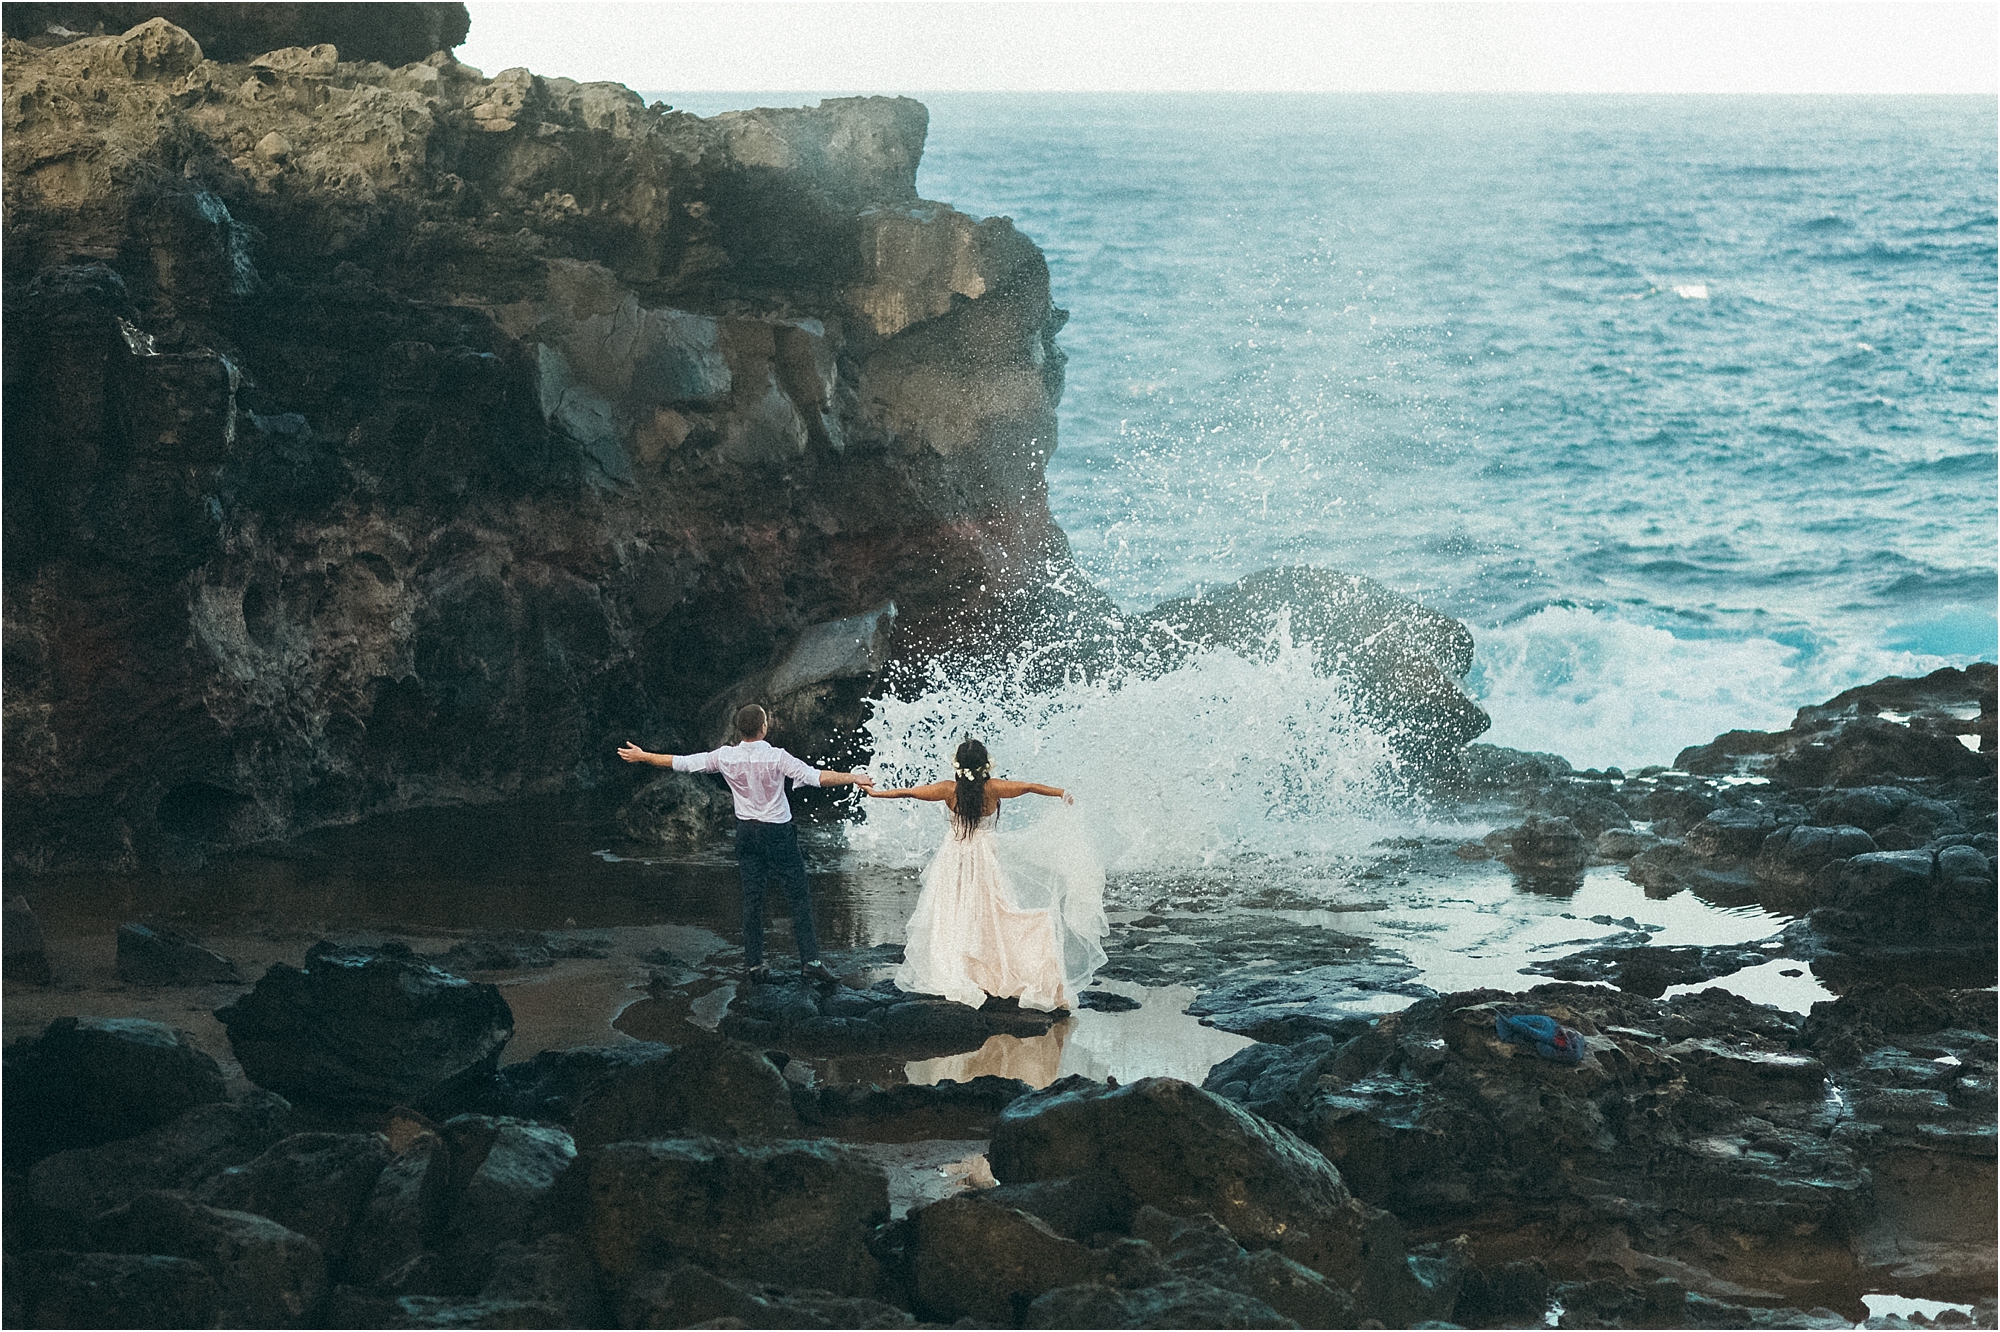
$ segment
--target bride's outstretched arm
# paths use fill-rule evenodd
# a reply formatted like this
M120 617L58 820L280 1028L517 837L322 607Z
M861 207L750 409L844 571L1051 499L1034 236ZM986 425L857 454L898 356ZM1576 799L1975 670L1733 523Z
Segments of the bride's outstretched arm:
M874 798L910 798L929 801L948 800L956 788L951 782L939 782L916 787L881 789L870 789L867 794Z
M1037 783L1004 779L992 781L991 788L999 799L1010 799L1027 793L1063 799L1066 804L1073 804L1074 800L1063 788Z

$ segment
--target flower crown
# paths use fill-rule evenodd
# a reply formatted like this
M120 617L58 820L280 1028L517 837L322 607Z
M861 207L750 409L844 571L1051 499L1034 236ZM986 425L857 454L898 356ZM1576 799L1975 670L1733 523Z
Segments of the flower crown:
M959 780L971 782L986 780L991 776L991 761L975 769L970 769L954 765L954 773Z

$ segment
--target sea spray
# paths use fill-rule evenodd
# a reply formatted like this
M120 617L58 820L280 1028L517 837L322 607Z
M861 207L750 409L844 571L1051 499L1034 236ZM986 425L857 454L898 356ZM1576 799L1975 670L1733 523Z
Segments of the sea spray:
M922 784L948 776L952 749L968 734L984 739L1000 775L1058 785L1070 791L1114 871L1164 871L1242 866L1267 857L1346 855L1407 824L1416 813L1391 739L1358 717L1348 682L1316 671L1314 646L1292 641L1288 623L1280 622L1266 651L1249 657L1224 649L1198 650L1170 671L1117 668L1094 675L1075 670L1055 688L1029 689L1007 668L952 662L935 665L921 689L876 701L867 729L873 771L882 785ZM849 846L866 860L895 865L922 864L945 828L940 805L871 800L862 823L849 830ZM1032 820L1036 801L1031 797L1008 809L1008 818Z
M1475 662L1467 686L1493 719L1493 728L1483 739L1494 744L1560 754L1579 767L1670 765L1680 750L1732 729L1780 730L1790 725L1798 707L1827 699L1857 681L1893 675L1919 676L1958 662L1951 657L1832 643L1810 634L1701 636L1623 619L1612 611L1551 604L1507 623L1475 630Z

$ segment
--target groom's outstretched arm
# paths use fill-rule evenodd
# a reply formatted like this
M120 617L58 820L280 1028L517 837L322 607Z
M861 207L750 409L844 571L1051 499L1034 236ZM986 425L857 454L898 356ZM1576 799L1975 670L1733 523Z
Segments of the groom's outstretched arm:
M671 769L674 765L674 755L645 751L632 742L628 741L616 751L619 757L629 763L639 763Z

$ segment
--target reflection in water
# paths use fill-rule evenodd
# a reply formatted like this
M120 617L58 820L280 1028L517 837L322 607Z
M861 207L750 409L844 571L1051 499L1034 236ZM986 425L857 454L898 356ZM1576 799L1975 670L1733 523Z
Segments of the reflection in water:
M963 1082L985 1074L1018 1078L1038 1088L1075 1073L1100 1082L1114 1077L1123 1083L1151 1076L1170 1076L1200 1085L1213 1067L1253 1042L1249 1038L1207 1027L1184 1011L1198 992L1187 986L1146 987L1121 982L1101 982L1099 988L1140 1001L1139 1009L1113 1014L1084 1009L1040 1037L992 1036L978 1051L907 1063L905 1071L908 1082L927 1085L947 1080Z
M1077 1021L1072 1018L1056 1025L1043 1035L1025 1038L996 1033L975 1051L910 1062L906 1065L906 1081L916 1085L932 1085L945 1081L964 1083L984 1075L1021 1080L1038 1089L1059 1078L1065 1044Z

